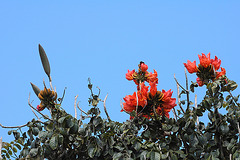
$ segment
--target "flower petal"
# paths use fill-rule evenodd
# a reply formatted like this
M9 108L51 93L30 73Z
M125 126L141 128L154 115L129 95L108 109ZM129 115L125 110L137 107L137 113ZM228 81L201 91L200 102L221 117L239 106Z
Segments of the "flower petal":
M196 61L191 62L189 59L186 64L185 62L184 65L188 71L188 72L192 74L193 73L197 72L198 70L196 65Z
M211 61L210 57L210 53L209 52L206 58L206 56L203 52L202 55L203 56L198 55L200 62L201 65L205 68L206 68L210 65Z

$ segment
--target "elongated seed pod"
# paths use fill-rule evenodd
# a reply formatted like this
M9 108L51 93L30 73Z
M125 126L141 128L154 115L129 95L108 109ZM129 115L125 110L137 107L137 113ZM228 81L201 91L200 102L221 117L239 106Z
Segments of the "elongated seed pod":
M40 90L37 86L30 82L31 85L33 90L37 96L38 96L38 95L40 92Z
M39 44L39 53L43 67L45 72L49 78L50 80L50 65L46 54L42 46Z

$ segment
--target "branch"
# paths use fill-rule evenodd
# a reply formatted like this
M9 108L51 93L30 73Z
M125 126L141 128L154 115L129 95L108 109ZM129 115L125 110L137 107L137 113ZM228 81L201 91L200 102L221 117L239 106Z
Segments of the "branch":
M52 79L50 75L49 76L49 81L51 89L54 91L52 84Z
M186 92L187 96L187 110L189 110L190 103L189 98L188 84L188 80L187 76L186 67L184 68L185 72L186 83L186 87L187 93Z
M190 92L182 86L177 80L175 76L175 75L174 73L174 78L178 86L179 86L186 92Z
M235 99L231 92L232 91L228 91L233 100L238 107L240 107L240 106Z
M39 121L40 121L39 117L37 115L31 107L31 109L32 111Z
M131 113L129 112L124 109L122 100L120 100L120 105L123 111L129 114Z
M240 129L239 122L237 122L237 124L239 135L239 140L240 138ZM239 142L240 144L240 139Z
M76 103L78 96L79 95L75 96L74 108L75 112L75 118L77 118L77 114Z
M88 116L90 115L79 107L79 101L77 104L77 108L82 112L87 115L87 118L91 118L91 116Z
M107 94L104 100L104 105L103 103L104 107L104 110L109 122L111 121L111 120L108 114L106 107L106 100L108 96L108 94Z
M28 125L28 123L23 125L17 126L3 126L0 122L0 126L3 128L20 128L24 127Z
M60 101L60 105L61 104L65 95L65 91L67 88L65 86L64 90L63 95Z
M185 112L181 105L180 98L179 86L182 86L179 84L175 76L175 75L174 73L174 78L176 82L177 86L177 92L178 104L183 113L185 113ZM184 87L183 90L185 90ZM182 88L183 87L181 87L181 88Z

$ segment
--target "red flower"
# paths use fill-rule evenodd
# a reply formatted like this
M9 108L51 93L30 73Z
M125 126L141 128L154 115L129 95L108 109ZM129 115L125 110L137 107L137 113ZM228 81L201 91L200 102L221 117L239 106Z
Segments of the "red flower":
M142 72L146 72L148 68L148 67L145 63L141 63L140 66Z
M203 52L202 55L203 56L198 55L200 62L201 65L205 68L206 68L210 65L211 61L210 57L210 53L209 52L206 58L206 56Z
M211 59L211 63L214 67L215 70L218 70L219 69L221 64L221 60L216 57L218 56L215 56L215 59Z
M157 87L156 82L150 82L149 85L151 86L150 91L151 95L154 96L155 96L155 95L157 92Z
M128 80L132 80L136 77L136 73L135 70L129 71L129 69L127 74L126 72L126 79Z
M207 54L207 56L203 53L202 52L202 56L198 55L200 62L200 63L197 68L196 63L196 61L192 62L188 60L186 64L185 62L184 65L187 69L189 73L197 73L195 74L199 77L196 79L199 86L203 86L205 84L209 83L210 81L214 81L220 77L226 74L226 70L223 68L221 68L221 72L216 71L220 68L221 62L221 60L216 57L216 55L214 59L210 59L210 53Z
M170 110L176 106L176 98L171 98L172 96L173 91L171 91L171 89L166 92L165 90L162 90L163 95L164 95L162 99L163 102L162 105L165 113L166 111L167 113L171 111Z
M150 72L146 72L147 81L146 79L146 81L150 83L150 82L154 82L158 83L158 78L157 77L158 75L155 69L154 72L155 73Z
M198 69L196 65L196 61L194 61L192 62L188 60L186 64L185 62L184 65L188 71L190 73L194 73L198 71Z
M40 102L40 105L37 105L37 110L40 111L44 110L45 108Z
M201 80L200 80L199 76L196 80L199 86L203 86L204 84L205 83Z
M222 76L226 74L226 70L225 69L221 67L221 72L216 72L216 79L217 79Z

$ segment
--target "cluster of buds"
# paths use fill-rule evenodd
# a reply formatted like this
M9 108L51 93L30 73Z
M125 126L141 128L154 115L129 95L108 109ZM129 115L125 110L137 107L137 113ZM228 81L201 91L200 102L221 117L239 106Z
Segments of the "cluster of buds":
M210 53L207 54L207 56L203 53L202 52L202 56L198 55L200 61L200 65L199 63L197 68L196 64L196 60L192 62L188 60L186 64L185 62L184 65L190 74L195 73L196 73L197 77L197 79L196 80L199 86L204 86L202 85L207 84L211 81L214 81L218 79L222 76L226 74L226 70L225 69L221 67L221 71L216 71L220 69L221 62L222 61L215 56L215 59L210 59Z
M38 111L42 111L43 110L47 107L50 108L48 107L53 107L55 106L55 102L57 98L57 93L55 91L51 91L50 89L43 88L45 89L43 91L42 89L38 95L38 97L41 101L39 105L37 107Z
M129 80L133 80L137 86L137 92L134 92L133 95L128 95L123 98L125 102L123 103L123 107L121 111L126 111L124 112L130 113L134 111L139 116L145 117L149 119L155 114L159 115L163 115L169 118L169 113L176 105L176 99L171 97L173 92L171 90L165 91L166 90L158 91L157 88L158 81L157 74L157 73L154 69L154 73L150 72L147 71L148 67L144 62L140 62L138 66L139 68L137 73L135 70L129 71L129 69L126 75L126 79ZM149 86L145 86L145 82L149 83L150 87L149 91ZM133 119L132 115L130 118Z

